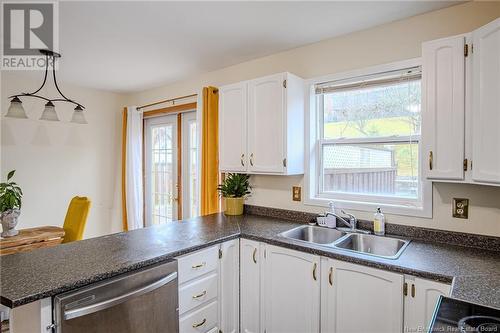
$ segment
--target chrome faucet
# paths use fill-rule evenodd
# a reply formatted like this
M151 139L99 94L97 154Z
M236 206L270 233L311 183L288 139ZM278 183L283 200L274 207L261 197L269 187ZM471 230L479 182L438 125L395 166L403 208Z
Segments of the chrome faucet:
M353 229L353 230L357 228L357 218L352 214L348 213L343 210L341 210L342 214L349 216L350 228Z
M325 216L332 216L339 220L345 225L350 228L353 229L352 224L343 217L340 216L333 212L327 212L326 211Z
M331 211L325 213L325 216L332 216L341 221L344 225L348 227L349 228L336 228L340 230L344 229L345 231L363 233L369 234L370 232L369 231L357 229L357 223L358 221L356 217L352 214L348 213L343 210L341 210L342 214L346 215L348 217L349 221L346 220L346 218L336 214L335 211L334 207L333 202L330 202L329 206Z

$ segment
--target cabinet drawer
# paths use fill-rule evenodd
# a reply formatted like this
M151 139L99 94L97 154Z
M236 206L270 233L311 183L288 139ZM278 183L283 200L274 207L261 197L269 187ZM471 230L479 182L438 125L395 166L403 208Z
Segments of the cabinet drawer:
M218 289L218 276L215 272L206 277L192 281L185 285L179 289L179 313L182 314L198 306L208 302L216 298Z
M210 272L216 270L218 262L218 246L212 246L212 247L202 250L196 252L192 254L186 255L178 258L179 284L183 283Z
M217 326L217 314L218 304L216 300L206 306L199 309L194 312L181 317L179 325L180 333L196 333L207 332Z

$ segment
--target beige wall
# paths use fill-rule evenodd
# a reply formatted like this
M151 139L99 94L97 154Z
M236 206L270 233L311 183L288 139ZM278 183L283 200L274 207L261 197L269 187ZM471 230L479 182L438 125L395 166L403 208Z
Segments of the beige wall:
M9 170L16 169L15 179L21 186L24 192L22 212L19 222L19 228L25 228L44 225L55 225L62 226L70 199L76 195L87 196L91 199L92 204L84 236L86 238L121 231L121 223L119 193L119 172L121 136L121 111L124 104L123 96L116 94L62 84L63 93L86 106L85 114L88 124L82 125L67 123L71 118L73 106L56 103L56 109L61 121L56 123L37 121L43 109L43 102L27 98L23 99L23 105L30 120L1 117L1 181ZM1 72L1 114L5 113L10 105L7 96L16 93L35 90L40 83L40 72ZM57 95L53 89L45 91L47 95Z
M289 71L305 78L309 78L411 58L419 57L421 52L421 43L424 41L468 32L500 16L500 2L471 2L460 5L395 22L276 54L204 74L181 82L128 96L128 104L140 104L195 93L204 85L219 86L278 72ZM399 216L388 216L388 222L500 236L500 188L454 184L436 184L433 191L434 197L433 219L414 218ZM303 184L303 177L253 176L254 192L248 203L257 205L320 212L324 209L291 202L291 185ZM452 219L451 214L451 201L453 197L465 197L470 199L471 206L468 220ZM373 214L366 212L358 212L359 217L371 219Z

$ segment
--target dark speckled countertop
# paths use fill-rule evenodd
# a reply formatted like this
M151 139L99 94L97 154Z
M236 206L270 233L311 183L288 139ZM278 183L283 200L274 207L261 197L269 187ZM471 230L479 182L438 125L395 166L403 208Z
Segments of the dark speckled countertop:
M449 283L452 283L452 297L493 307L500 308L500 252L483 250L475 248L413 240L398 259L391 260L298 242L280 237L279 233L303 224L280 219L253 215L247 215L239 217L226 217L220 213L175 223L105 236L29 252L10 255L1 257L0 263L1 303L10 307L15 307L48 297L120 274L134 270L221 242L239 237L246 238L346 261Z

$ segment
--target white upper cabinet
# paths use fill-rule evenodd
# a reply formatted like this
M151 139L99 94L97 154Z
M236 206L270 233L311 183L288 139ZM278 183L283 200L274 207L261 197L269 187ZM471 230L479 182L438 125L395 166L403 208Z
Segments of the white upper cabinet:
M472 177L473 181L500 185L500 18L490 23L473 32L473 49L472 58L473 66L472 70L473 80L472 106L473 110L472 125L472 150L473 158Z
M405 306L404 321L405 332L428 332L432 318L439 296L448 296L450 289L450 285L433 281L412 277L405 278L404 293L405 298L404 302Z
M462 35L423 43L422 47L423 67L423 87L422 91L423 105L423 121L425 125L423 129L423 137L424 145L423 154L425 163L423 165L426 176L430 179L440 179L463 180L464 174L465 116L465 57L464 53L465 41L466 36Z
M248 155L246 157L247 135L247 82L241 82L236 84L225 86L219 89L219 163L221 171L247 172Z
M222 172L245 172L253 174L264 174L281 175L302 174L304 170L304 84L302 79L290 73L280 73L220 88L220 138L220 168Z
M403 329L403 275L326 258L322 258L321 289L321 333L371 332L376 333L401 333Z
M249 170L254 172L273 173L282 173L285 168L285 149L284 142L286 113L285 91L284 87L285 77L284 73L249 81L249 103L248 126L248 147L250 162Z
M500 186L500 120L500 18L470 33L423 43L422 48L423 70L423 85L422 90L423 104L422 166L426 178L435 181L458 182Z
M320 256L269 245L265 245L264 291L263 296L264 332L271 333L312 333L319 332L320 310Z

